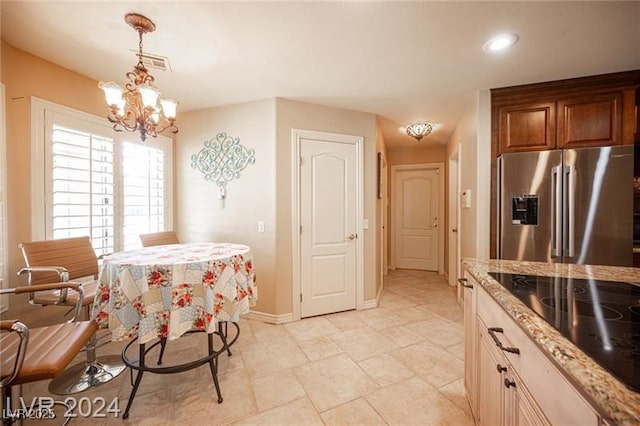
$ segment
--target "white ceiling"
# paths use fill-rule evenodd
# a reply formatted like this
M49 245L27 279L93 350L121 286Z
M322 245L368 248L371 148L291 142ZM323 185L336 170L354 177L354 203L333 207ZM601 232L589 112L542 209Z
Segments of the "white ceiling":
M436 130L419 144L446 143L477 90L636 69L640 69L640 2L397 2L266 2L156 1L132 2L2 1L2 36L9 44L97 80L123 82L136 61L137 33L124 23L123 16L130 11L144 14L154 21L158 29L144 38L145 52L169 57L172 72L151 71L164 97L179 99L183 111L274 97L278 97L379 114L390 150L418 146L414 140L398 131L399 126L421 119L437 123ZM487 54L481 49L486 40L498 32L516 32L521 39L512 50L501 54Z

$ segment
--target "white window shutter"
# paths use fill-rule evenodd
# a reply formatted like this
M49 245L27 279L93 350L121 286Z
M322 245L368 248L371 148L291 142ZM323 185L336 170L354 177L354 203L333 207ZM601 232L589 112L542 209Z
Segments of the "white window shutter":
M98 255L113 252L115 248L114 239L114 193L113 158L114 142L112 138L86 133L54 124L51 150L52 156L51 196L52 234L54 239L89 235Z
M165 197L165 154L163 150L150 145L144 145L136 143L124 142L122 150L122 183L123 205L123 245L125 250L141 247L139 235L154 232L163 231L165 223L164 219L165 215L164 201Z

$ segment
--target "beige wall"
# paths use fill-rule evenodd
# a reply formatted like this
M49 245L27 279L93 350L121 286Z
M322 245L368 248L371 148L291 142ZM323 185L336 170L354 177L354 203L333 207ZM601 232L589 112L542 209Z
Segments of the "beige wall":
M447 147L444 145L434 145L423 148L407 150L388 150L388 161L390 165L404 165L425 163L446 162L447 154Z
M388 209L383 214L383 210L388 204L388 184L389 180L387 178L387 194L383 194L383 198L376 200L376 243L376 283L375 294L377 295L383 282L382 267L384 260L383 255L388 259L389 249L383 250L383 246L384 240L383 236L385 227L389 231L388 218ZM388 164L387 158L388 154L387 149L380 124L379 119L376 119L376 180L375 185L377 190L379 182L377 157L377 153L381 153Z
M460 244L461 260L466 257L489 258L490 188L491 107L490 90L476 92L472 103L467 107L452 136L447 147L447 157L448 159L458 146L459 151L460 183L461 190L472 189L471 208L460 210Z
M277 176L277 236L276 249L278 254L277 265L277 282L278 290L277 313L287 313L292 311L292 296L291 291L293 283L291 259L292 247L291 224L292 217L291 204L291 128L311 130L359 136L364 137L364 218L369 219L369 229L362 232L364 240L364 300L375 299L378 276L376 264L376 232L377 226L376 201L376 118L374 114L337 109L284 99L277 99L277 128L276 132L277 154L276 166L278 171Z
M477 105L478 116L477 121L477 148L476 152L477 170L477 202L476 227L477 231L476 240L476 257L481 258L490 258L490 205L491 167L491 98L489 89L478 92Z
M292 128L364 136L365 180L364 218L369 218L370 228L364 231L364 286L365 300L373 299L380 279L376 270L376 235L377 223L375 173L376 161L376 123L374 115L325 107L283 99L271 99L189 112L181 114L181 129L176 142L176 181L177 231L183 241L200 241L204 240L233 241L250 245L254 251L259 289L259 303L253 310L273 315L285 315L293 312L292 299L293 278L291 225L292 221L291 132ZM247 167L241 174L240 179L230 182L227 187L227 198L223 205L217 198L217 186L204 180L202 174L190 166L191 156L201 149L204 141L223 131L240 139L240 143L255 150L256 163ZM257 223L260 219L265 222L265 233L257 233Z
M202 241L235 242L249 245L252 249L256 266L259 300L254 310L267 313L275 313L277 291L276 286L276 219L275 116L275 100L271 99L182 113L180 117L180 132L177 136L175 149L176 175L175 197L177 216L176 229L181 240L185 242ZM215 137L220 131L239 139L241 144L255 151L255 165L249 165L240 172L240 177L229 182L226 187L227 193L226 198L223 202L217 198L218 188L214 182L205 181L203 173L191 167L191 156L198 153L204 146L204 142ZM265 233L258 233L258 221L265 221Z
M102 93L97 86L98 82L17 49L2 40L1 61L1 80L5 84L6 114L7 169L7 195L8 275L10 287L17 283L16 272L24 264L16 244L22 241L31 240L30 167L30 145L31 141L30 122L30 98L33 96L99 116L107 115Z

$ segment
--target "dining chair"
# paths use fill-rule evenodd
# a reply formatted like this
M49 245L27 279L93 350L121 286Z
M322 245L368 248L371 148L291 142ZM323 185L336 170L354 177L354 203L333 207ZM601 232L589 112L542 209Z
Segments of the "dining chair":
M3 425L11 425L14 420L12 408L12 388L27 383L59 377L74 358L95 334L98 327L94 321L76 321L82 310L83 289L79 283L69 282L65 283L43 284L4 289L0 289L0 294L19 294L46 291L75 292L78 296L72 319L64 323L34 328L30 328L18 320L0 320L0 384ZM46 408L40 405L39 410Z
M54 305L72 307L80 301L84 310L85 320L91 320L91 308L94 301L97 287L98 267L98 260L89 237L70 238L19 243L26 266L18 271L18 275L28 274L28 286L46 283L76 281L82 283L83 295L74 290L49 290L30 292L29 300L32 304L46 306ZM107 382L121 373L126 368L120 356L115 355L96 357L97 339L95 333L86 345L86 361L71 367L49 384L49 392L56 394L72 394L96 387Z
M145 234L141 234L140 239L143 247L174 244L179 244L180 242L175 232L173 231L164 231L162 232L151 233Z

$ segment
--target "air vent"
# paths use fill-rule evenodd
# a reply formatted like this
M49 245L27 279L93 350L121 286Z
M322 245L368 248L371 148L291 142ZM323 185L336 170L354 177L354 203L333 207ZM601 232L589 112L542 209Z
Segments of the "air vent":
M150 69L154 69L163 71L167 71L171 72L171 69L168 57L163 57L158 55L148 54L142 54L142 61L144 66Z

